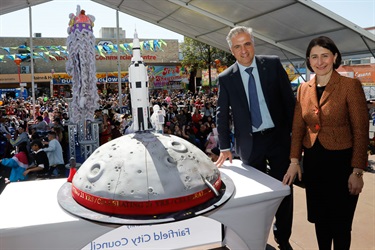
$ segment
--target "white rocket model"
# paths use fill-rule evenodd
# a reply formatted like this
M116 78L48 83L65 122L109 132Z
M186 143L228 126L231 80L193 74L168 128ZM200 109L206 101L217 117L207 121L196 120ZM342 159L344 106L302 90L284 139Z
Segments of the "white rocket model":
M135 30L132 50L133 54L130 65L128 70L129 74L129 80L131 101L132 117L133 118L132 131L131 132L141 131L151 129L149 127L150 121L149 123L150 115L149 104L148 81L147 69L143 62L143 58L141 56L140 48L140 44L136 30Z

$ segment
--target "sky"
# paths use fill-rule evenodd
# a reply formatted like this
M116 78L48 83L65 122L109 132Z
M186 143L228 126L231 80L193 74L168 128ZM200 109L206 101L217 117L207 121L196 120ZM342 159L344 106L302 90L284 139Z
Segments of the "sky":
M76 13L76 9L77 5L86 10L86 14L90 14L96 17L94 32L95 37L99 38L99 31L101 27L116 27L116 10L111 9L102 5L93 2L89 0L55 0L50 2L32 7L32 33L42 33L42 37L67 37L67 31L70 13ZM375 26L375 0L313 0L317 3L363 28ZM177 39L183 42L183 36L155 25L120 12L119 13L119 26L126 31L126 38L133 37L133 30L136 28L140 38L145 39ZM29 8L21 10L0 16L0 37L29 37L30 33L29 26Z

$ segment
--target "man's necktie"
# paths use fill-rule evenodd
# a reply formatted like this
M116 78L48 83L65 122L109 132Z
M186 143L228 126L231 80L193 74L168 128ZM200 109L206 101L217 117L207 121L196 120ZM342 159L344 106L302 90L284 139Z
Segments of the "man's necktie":
M248 87L250 103L250 110L251 114L252 124L255 128L259 128L259 127L262 123L262 119L260 109L255 80L252 73L253 67L250 67L246 69L246 71L249 75Z

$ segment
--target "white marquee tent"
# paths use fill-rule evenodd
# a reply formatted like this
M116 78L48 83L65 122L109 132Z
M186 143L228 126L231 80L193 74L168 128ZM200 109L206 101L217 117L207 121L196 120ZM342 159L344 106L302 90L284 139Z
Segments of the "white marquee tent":
M239 25L249 26L254 29L256 48L258 54L272 54L277 55L284 61L303 61L306 47L309 41L314 37L324 35L331 37L336 43L344 57L354 58L375 55L375 35L353 23L326 9L311 0L224 0L92 0L95 2L141 19L183 35L228 51L228 47L225 38L229 30L233 27ZM24 8L47 2L50 0L2 0L0 6L0 15Z

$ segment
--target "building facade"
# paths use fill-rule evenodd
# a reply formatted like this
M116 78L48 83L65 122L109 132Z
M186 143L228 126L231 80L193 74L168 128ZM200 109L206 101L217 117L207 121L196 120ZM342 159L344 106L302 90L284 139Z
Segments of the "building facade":
M34 84L38 96L43 95L63 95L69 90L72 83L70 77L66 73L65 67L68 53L66 45L66 38L37 38L33 37L34 69ZM0 37L0 89L13 89L22 86L31 92L32 79L30 50L28 37L18 37L12 38ZM188 76L181 69L179 62L179 45L178 40L172 40L150 39L143 40L140 38L143 59L153 73L159 72L160 76L152 75L150 85L158 88L165 87L170 80L174 82L184 80ZM96 64L98 84L99 89L104 88L100 85L106 85L105 87L117 92L118 86L118 56L120 64L121 79L124 86L127 81L127 72L132 56L132 39L119 39L119 45L116 44L116 39L110 38L96 38L96 54L95 58ZM20 58L21 62L19 66L15 63L15 58Z

